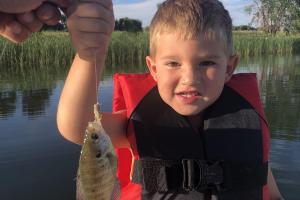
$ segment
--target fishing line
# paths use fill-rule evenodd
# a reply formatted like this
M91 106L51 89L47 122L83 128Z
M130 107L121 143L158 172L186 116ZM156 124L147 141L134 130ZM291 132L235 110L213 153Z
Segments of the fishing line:
M98 81L97 66L96 51L95 49L94 54L94 65L95 75L95 79L96 93L96 103L99 104L98 95Z
M94 52L94 62L95 78L96 94L96 104L94 104L94 112L95 120L101 121L102 115L100 113L100 106L98 96L98 79L99 73L97 73L97 64L96 53L96 49Z

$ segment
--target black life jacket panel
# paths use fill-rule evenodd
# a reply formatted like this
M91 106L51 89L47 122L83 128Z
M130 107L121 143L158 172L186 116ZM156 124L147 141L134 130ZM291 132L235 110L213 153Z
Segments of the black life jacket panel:
M263 187L267 182L267 175L268 163L263 160L263 136L261 124L262 118L256 111L249 102L228 86L225 86L220 97L204 113L203 129L199 130L200 134L193 129L187 118L177 113L161 99L156 86L150 90L133 111L130 118L130 123L134 130L129 137L134 138L130 140L135 157L132 181L142 186L142 199L170 199L174 200L185 199L205 199L207 194L214 193L220 200L227 199L234 200L263 199Z

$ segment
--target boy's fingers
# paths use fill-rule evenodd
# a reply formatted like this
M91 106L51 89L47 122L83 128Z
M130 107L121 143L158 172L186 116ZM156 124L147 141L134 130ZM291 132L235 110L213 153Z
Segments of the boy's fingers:
M77 2L68 8L68 18L67 23L68 29L71 35L72 42L80 58L89 61L93 61L96 53L100 55L105 55L107 52L109 41L114 28L115 23L111 0L78 0Z
M57 6L54 5L49 3L45 3L38 8L37 8L36 12L35 12L40 21L45 24L50 25L55 25L59 22L61 14Z
M107 51L109 42L110 36L106 34L93 33L89 33L77 31L71 34L71 38L73 42L72 42L79 56L83 59L89 61L93 61L94 59L95 52L100 55L105 55Z
M112 0L78 0L79 2L90 3L88 2L93 3L98 3L102 5L104 7L110 10L113 10L113 5Z
M87 34L81 34L80 37L81 41L81 45L84 47L96 48L100 48L105 42L109 40L109 36L108 36L105 34L94 33L91 33Z
M36 16L33 12L26 12L28 13L24 13L16 15L16 17L19 22L20 23L26 27L32 32L36 32L40 30L42 28L43 24Z
M110 0L77 0L67 8L62 8L62 9L67 16L70 16L75 12L80 14L80 17L101 17L105 18L105 16L109 16L113 15L113 8L112 1ZM101 12L99 12L99 7L101 10Z
M71 27L76 27L77 31L88 33L97 33L110 34L113 30L113 25L109 23L104 20L93 18L89 18L88 21L84 18L76 18L76 19L69 21L68 22L68 26Z
M109 21L113 19L113 12L110 11L104 8L102 5L93 3L86 3L78 5L76 12L77 13L76 15L80 17L93 18L100 18Z

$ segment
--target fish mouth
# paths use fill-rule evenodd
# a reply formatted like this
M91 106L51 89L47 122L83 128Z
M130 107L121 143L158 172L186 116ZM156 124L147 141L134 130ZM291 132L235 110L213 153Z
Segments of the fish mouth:
M90 135L92 142L92 143L97 144L99 143L99 135L97 133L93 133Z
M92 133L91 135L91 139L94 140L100 139L99 138L99 137L97 133Z

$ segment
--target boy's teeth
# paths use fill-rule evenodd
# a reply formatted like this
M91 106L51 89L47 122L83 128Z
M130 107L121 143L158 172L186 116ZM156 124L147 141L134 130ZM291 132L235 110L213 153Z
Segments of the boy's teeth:
M179 95L186 97L190 97L199 95L198 94L198 92L183 92Z

